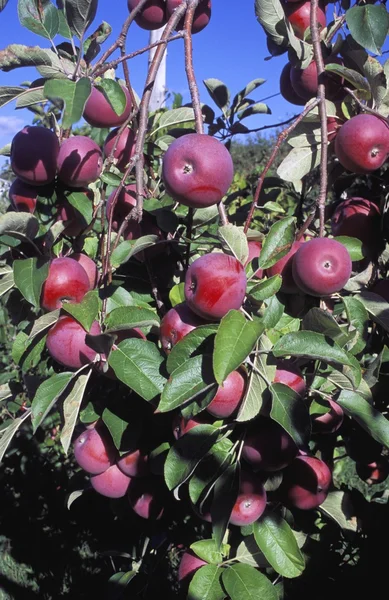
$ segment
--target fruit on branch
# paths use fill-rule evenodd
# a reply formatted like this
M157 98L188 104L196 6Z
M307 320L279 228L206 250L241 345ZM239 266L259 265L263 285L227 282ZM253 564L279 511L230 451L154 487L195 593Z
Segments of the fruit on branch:
M380 211L377 205L373 202L367 199L358 197L353 197L338 204L332 216L331 223L331 231L334 236L348 236L357 238L363 242L366 251L373 250L380 236Z
M246 267L252 261L260 256L262 245L260 242L256 241L249 241L248 244L248 252L249 250L248 258L244 265ZM262 279L263 275L263 270L259 268L255 271L254 276L255 278Z
M231 513L230 518L230 524L241 526L248 525L256 521L263 513L266 507L267 495L261 480L257 474L241 471L240 478L240 484L238 496Z
M57 158L59 151L59 143L56 135L50 130L46 128L37 126L26 126L13 137L10 156L11 167L14 173L22 180L32 185L41 186L51 183L55 179L57 168Z
M294 279L299 288L305 293L314 296L327 296L340 291L347 282L351 274L352 265L350 256L345 246L333 239L325 238L316 238L306 242L299 248L294 257L292 270Z
M120 171L124 172L127 165L134 154L136 146L135 132L127 126L119 136L119 132L120 128L116 128L109 133L104 144L104 151L105 157L109 157L114 148L113 156L117 161L116 166Z
M298 95L306 101L317 96L319 82L317 68L315 61L312 61L305 69L291 68L290 77L292 88ZM343 86L344 80L338 75L327 70L324 77L326 99L335 100L343 95ZM327 63L343 64L340 58L335 57L327 59Z
M88 276L82 265L72 258L65 257L61 257L52 260L49 267L48 275L42 287L41 300L41 307L49 311L61 308L64 300L75 302L80 302L90 288Z
M104 496L111 498L120 498L125 496L130 485L131 479L127 476L114 464L101 474L91 476L90 480L91 484L95 491Z
M195 10L194 17L191 30L193 34L197 33L203 30L208 24L210 20L211 16L211 0L200 0L199 4ZM182 5L182 0L167 0L166 5L166 9L167 17L169 20L175 10L181 3ZM180 30L184 29L184 23L185 19L183 17L178 23L175 30Z
M97 180L102 171L103 163L102 152L98 145L90 138L83 136L74 136L63 141L59 151L57 164L58 166L58 177L61 182L68 186L73 188L86 187L91 183Z
M306 1L288 3L283 6L286 17L293 29L296 36L301 39L304 39L304 34L307 28L310 27L311 3L309 0L304 0ZM319 31L326 27L326 17L325 12L319 5L317 12L317 23Z
M344 413L342 408L336 402L332 400L328 400L330 410L323 414L317 416L313 415L312 422L313 431L317 433L326 433L328 434L336 432L341 426L343 422L344 417Z
M92 362L97 357L97 352L87 345L86 340L87 332L78 321L69 316L61 315L57 322L49 331L46 341L46 345L50 354L54 360L67 367L73 369L79 369L83 366ZM99 323L94 320L89 333L92 335L99 335L101 331Z
M219 386L216 394L206 409L208 413L217 418L224 419L232 416L237 410L241 403L245 393L246 383L246 378L243 371L235 370L230 373L225 380L222 385Z
M135 18L135 21L141 28L149 31L158 29L162 27L166 24L167 20L165 9L166 5L164 0L147 0L145 4ZM127 0L128 8L130 12L137 7L141 0Z
M274 379L274 383L281 383L289 387L302 397L305 396L306 390L306 383L302 373L300 369L290 360L277 360L276 373Z
M97 88L93 87L90 95L85 105L83 115L85 121L93 127L103 128L104 127L115 127L120 126L127 120L130 115L132 107L132 100L129 90L124 86L121 87L125 95L126 101L125 107L122 113L118 115L114 110L110 104L104 93Z
M36 208L37 198L40 193L39 188L26 184L23 180L16 178L11 185L9 191L9 199L15 211L26 212L33 214Z
M207 563L195 555L191 550L187 550L182 556L178 570L178 580L182 586L186 586L188 585L194 574L199 568L207 564Z
M130 477L146 477L149 473L148 455L139 449L137 449L124 455L117 461L117 465L121 471L125 474Z
M302 510L307 510L315 508L322 504L326 498L331 484L332 476L330 469L323 461L315 457L309 456L297 456L284 472L284 477L281 486L281 492L287 504Z
M252 423L244 441L242 452L242 456L250 465L255 471L259 470L272 472L281 470L287 466L297 455L298 449L295 443L289 434L276 422L268 418L260 418Z
M206 324L204 320L190 310L187 304L183 302L170 309L165 315L161 321L160 328L160 337L162 348L168 354L174 346L178 342L191 331L200 325Z
M135 478L131 480L128 492L129 501L132 508L137 515L143 518L157 520L161 518L164 511L164 507L162 499L161 486L156 479L148 478Z
M115 228L119 227L121 223L136 205L136 184L129 184L122 188L118 195L116 193L116 189L111 193L107 200L106 209L107 219L110 219L115 193L117 196L116 202L113 209L113 223L115 223Z
M304 242L300 241L295 241L287 254L271 267L266 270L266 274L269 278L278 274L282 276L282 282L281 291L288 294L298 294L300 291L294 280L293 273L293 264L294 256L299 248L303 246Z
M204 411L187 420L179 413L175 414L173 418L172 425L174 438L178 439L196 426L206 424L211 424L213 420L209 413Z
M204 208L219 203L227 192L233 180L233 162L230 154L222 143L209 135L195 133L191 133L182 136L174 141L169 147L163 158L162 175L167 193L176 201L193 208Z
M389 465L388 460L382 457L377 460L367 465L363 463L357 463L356 467L356 471L358 475L362 480L371 485L381 483L388 477L389 473Z
M298 95L295 91L292 86L291 79L291 72L292 66L289 61L284 67L281 73L279 86L280 88L280 92L284 99L293 104L299 106L305 106L305 100Z
M389 127L383 120L372 114L360 114L351 118L343 124L338 133L335 142L335 153L339 161L344 168L352 172L360 174L369 173L379 169L387 159L389 152Z
M90 290L96 288L98 280L99 275L96 263L89 257L85 254L81 253L73 253L70 257L83 267L87 275L89 282Z
M107 470L114 462L116 457L116 451L112 441L104 427L98 426L86 429L73 441L74 457L78 465L87 472L94 475L100 474Z
M184 293L189 308L204 319L217 320L222 318L232 309L238 310L242 305L246 291L247 280L243 265L234 257L221 253L208 253L195 260L189 267L186 275Z
M329 116L327 119L327 130L328 140L329 142L333 141L336 137L339 130L344 122L344 119L341 117Z

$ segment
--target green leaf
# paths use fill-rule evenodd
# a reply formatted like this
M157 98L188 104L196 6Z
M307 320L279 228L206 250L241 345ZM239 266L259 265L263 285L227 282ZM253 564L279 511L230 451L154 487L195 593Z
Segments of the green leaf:
M231 514L239 493L239 463L234 462L227 467L220 475L217 479L213 489L213 496L211 510L212 525L213 537L218 548L220 548L229 523Z
M91 93L91 81L86 77L82 77L76 82L70 80L56 79L47 80L44 86L44 93L45 97L51 100L62 99L65 105L62 117L62 128L67 129L80 120L82 116L86 102Z
M262 302L262 301L272 297L279 291L282 285L282 277L278 274L274 276L264 280L250 288L248 292L248 297L252 298L258 302Z
M189 358L192 358L201 345L202 353L208 352L212 352L214 339L219 325L213 324L209 325L203 325L196 328L190 332L174 346L167 359L167 369L170 374L181 366L185 364Z
M66 372L53 375L42 383L37 390L32 403L32 422L34 434L46 416L64 392L72 379L74 378L74 373Z
M129 405L123 405L122 398L118 399L110 403L109 407L104 408L102 415L102 419L110 433L115 446L117 450L122 451L137 447L138 440L142 432L142 418L140 414L131 409Z
M359 395L354 392L343 390L337 399L337 403L340 405L344 412L357 421L361 427L367 431L375 440L389 448L389 420L381 413Z
M259 102L251 105L237 115L240 120L242 120L250 116L258 114L272 114L272 112L268 105L264 103Z
M86 193L74 191L69 194L65 194L66 199L81 215L85 222L85 227L91 223L93 214L93 203Z
M65 7L65 11L68 24L72 33L80 39L82 39L86 30L95 18L98 4L98 0L66 0Z
M265 514L253 524L256 543L274 570L282 576L288 578L294 578L299 576L304 571L305 565L304 558L299 548L295 537L292 530L286 521L276 514L271 512Z
M88 292L80 302L74 303L67 302L63 304L63 310L64 310L75 318L83 327L88 332L89 332L93 323L97 318L100 308L101 302L97 290L93 290Z
M40 301L42 286L48 275L49 263L47 262L42 263L42 261L36 258L29 258L27 259L15 260L13 264L15 285L19 290L27 301L36 307L40 307Z
M387 331L389 331L389 303L381 296L375 293L371 292L367 292L363 291L358 297L358 298L365 308L370 315L373 321L374 321L384 328Z
M6 6L8 2L8 0L0 0L0 12L2 12Z
M170 129L174 127L179 124L191 122L195 120L193 108L187 107L182 107L170 110L163 113L160 117L157 123L157 127L154 129L150 135L154 135L158 131L162 129Z
M110 79L102 79L96 86L97 89L102 92L112 108L117 115L122 115L125 110L127 102L127 97L120 84L116 80Z
M214 78L210 78L203 81L204 84L208 92L212 99L219 108L226 114L228 110L230 102L230 92L227 86L221 81Z
M0 297L2 296L14 287L14 277L13 272L9 273L8 273L1 278L0 281Z
M329 517L343 529L355 532L357 531L357 518L351 518L353 514L352 508L350 502L349 494L347 492L339 491L334 491L329 493L324 502L320 505L319 510Z
M119 244L112 253L111 258L111 262L112 266L116 268L128 261L131 257L140 252L154 245L159 241L159 237L156 235L147 235L141 237L134 241L125 241Z
M231 310L227 314L221 321L216 335L214 352L213 357L213 368L216 380L221 385L229 374L237 368L238 368L251 352L256 342L263 331L263 325L259 320L253 321L247 321L240 311Z
M164 467L164 475L166 484L170 490L175 489L187 480L193 472L197 465L215 443L219 435L219 430L211 425L198 425L176 441L174 445L170 448Z
M200 558L208 563L215 564L222 562L224 553L218 547L214 539L203 539L198 541L191 544L190 549Z
M35 238L39 230L39 223L35 216L28 213L20 212L9 212L0 216L0 235L8 235L13 236L15 233L20 234L31 240Z
M40 86L25 90L16 99L16 108L23 108L35 105L44 102L45 98L44 93L44 86Z
M88 373L79 375L76 380L71 390L63 402L63 413L64 425L61 432L60 440L65 453L66 455L69 449L73 434L78 418L80 407L83 400L87 384L89 380L92 371L90 370Z
M158 315L154 311L137 306L129 306L117 308L110 312L105 321L106 329L106 333L114 331L131 329L135 327L144 327L153 326L158 327L160 322Z
M270 566L263 554L259 549L256 543L253 534L244 538L237 548L235 558L238 562L250 565L257 568L262 568Z
M29 339L33 339L35 336L39 335L46 330L53 326L57 321L59 317L60 310L54 310L38 318L33 324L33 326L29 334Z
M247 564L236 564L225 569L222 575L222 581L227 593L232 600L260 600L278 600L277 592L268 578L254 567Z
M250 375L249 382L245 397L241 406L236 420L242 422L253 419L259 415L269 390L269 385L274 379L277 367L273 364L269 364L270 352L272 345L269 339L266 335L262 335L257 346L258 353L255 357L252 370Z
M376 54L381 55L381 49L388 33L389 25L389 16L385 5L380 4L376 6L368 4L363 6L355 6L346 11L346 19L347 25L354 40L360 44L364 48Z
M3 106L7 104L25 92L25 88L20 87L0 86L0 107Z
M347 296L342 299L345 306L347 317L351 326L359 333L357 343L353 345L352 352L353 354L357 354L365 349L368 333L367 329L368 325L369 317L368 313L363 303L356 297Z
M295 239L295 217L288 217L278 221L272 225L262 247L261 253L258 260L258 267L262 269L266 269L272 266L288 253Z
M272 296L266 304L268 304L263 314L262 321L264 328L268 330L274 328L279 322L283 315L285 306L281 303L277 296Z
M193 504L197 504L205 491L209 489L220 475L229 467L233 458L233 444L229 438L222 438L214 444L197 466L190 479L188 489L190 498Z
M219 227L218 236L222 243L223 247L228 253L234 255L243 265L247 262L249 254L248 243L247 238L243 231L243 227L237 227L230 224Z
M200 355L189 359L183 364L172 372L163 390L158 408L160 412L168 412L183 405L203 392L209 391L216 388L216 383L212 375L210 367L210 355Z
M327 63L325 66L325 70L332 73L338 75L343 78L350 84L366 99L370 99L371 93L370 86L367 80L359 72L349 68L344 67L343 65L339 65L336 63Z
M26 332L20 330L14 341L12 348L12 357L15 363L19 365L24 373L37 366L41 360L41 355L45 347L46 337L45 335L41 336L37 336L31 339L29 337Z
M311 424L309 411L301 396L288 386L280 383L272 383L270 387L270 391L272 395L272 404L270 414L271 418L277 422L292 438L298 447L303 448L308 444L311 428Z
M347 236L339 236L334 238L337 241L341 243L345 246L349 253L352 261L359 261L364 259L365 255L362 249L363 245L362 241L356 238L351 237Z
M59 17L57 8L52 4L50 0L18 0L18 14L19 20L22 26L36 34L48 39L53 39L59 31Z
M222 587L220 582L223 569L215 565L208 564L201 567L195 573L189 585L188 599L193 600L223 600L226 598L226 594Z
M233 113L237 109L245 98L253 91L259 87L267 81L259 78L251 81L239 92L235 96L232 103L231 110Z
M291 182L298 182L320 164L320 154L321 156L320 146L315 145L293 148L278 167L277 174L283 180Z
M342 345L348 340L348 336L341 328L336 321L333 316L326 311L316 307L312 307L304 317L302 323L302 329L319 333L320 333L332 339Z
M2 461L5 453L14 436L17 432L27 417L19 417L12 420L10 425L0 431L0 462Z
M185 295L184 291L185 287L185 283L183 281L182 283L174 285L169 292L169 300L172 306L173 307L184 302L185 300Z
M162 392L166 379L161 373L161 366L164 359L154 344L144 340L131 338L124 340L118 345L116 350L112 351L109 357L108 362L113 369L117 377L140 396L146 400L150 401Z

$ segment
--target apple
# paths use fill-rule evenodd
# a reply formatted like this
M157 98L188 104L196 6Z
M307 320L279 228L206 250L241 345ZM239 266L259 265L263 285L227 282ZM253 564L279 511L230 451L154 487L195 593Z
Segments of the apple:
M255 472L259 470L268 472L278 471L286 467L298 455L298 449L295 443L289 434L276 422L268 418L261 418L256 420L251 424L248 432L245 438L242 451L242 456L250 465Z
M135 132L127 126L119 136L119 132L120 128L116 128L109 133L104 144L104 153L106 157L110 156L115 146L113 156L116 160L116 166L120 171L124 172L127 165L134 154L136 146Z
M274 383L281 383L288 386L301 396L305 396L306 390L306 383L302 373L300 369L290 360L277 360L276 375L275 373Z
M310 27L311 3L309 0L304 1L288 3L283 6L286 17L293 29L296 36L301 39L304 39L304 34L307 28ZM326 26L326 17L325 12L319 5L317 12L317 23L320 29L324 29Z
M221 253L207 253L195 260L189 267L186 275L184 292L188 307L204 319L215 320L221 319L232 309L238 310L242 305L246 292L247 279L243 265L235 257Z
M135 21L141 28L149 31L158 29L162 27L166 24L167 20L165 9L166 5L164 0L147 0L140 12L135 16ZM127 0L128 8L130 12L136 8L140 2L140 0Z
M230 524L238 526L248 525L254 523L263 513L266 507L266 503L267 499L266 492L261 480L258 475L248 472L242 471L240 475L240 484L238 496L231 513L230 518Z
M15 211L26 212L33 214L35 210L38 197L42 188L26 184L23 180L17 178L12 183L9 190L9 199Z
M207 564L207 563L195 555L191 550L186 550L182 556L178 570L178 580L181 585L187 586L192 578L195 572L201 567Z
M291 72L292 66L289 61L284 67L281 73L279 85L281 94L283 98L292 104L299 106L305 106L305 100L300 96L296 93L292 86L291 79Z
M117 199L113 211L114 215L113 217L114 221L118 227L136 205L136 184L128 184L122 188L117 196ZM106 210L107 218L109 219L111 215L113 202L116 192L116 188L107 199Z
M10 157L11 167L16 176L26 183L37 186L42 186L50 183L55 179L57 168L57 158L59 151L59 144L57 136L48 128L36 126L26 126L13 137L11 148Z
M89 137L77 135L64 140L62 143L59 151L57 164L58 168L58 177L61 182L68 186L73 188L86 187L91 183L96 181L102 172L103 162L102 152L98 145Z
M328 434L336 432L341 426L343 422L344 416L343 410L338 403L332 400L328 400L330 410L326 413L317 416L313 415L312 421L313 431L319 433L328 433Z
M201 412L187 420L179 413L175 414L172 422L173 434L176 440L178 439L196 426L204 424L210 424L214 421L209 414L205 412Z
M182 136L171 143L163 158L162 175L167 193L177 202L193 208L204 208L219 203L227 192L232 182L234 173L232 158L225 146L219 141L206 134L191 133Z
M289 466L285 469L283 481L281 485L282 493L287 504L302 510L307 510L316 508L323 503L327 496L332 479L332 475L328 466L321 460L315 457L304 455L295 458Z
M246 385L246 378L243 372L236 370L229 374L221 386L219 386L216 394L206 409L208 413L217 418L224 419L232 416L237 410L241 403L245 393Z
M83 267L89 280L90 291L96 288L99 276L99 275L96 263L89 257L85 254L81 253L74 253L69 256Z
M297 251L305 242L300 241L295 241L287 254L271 267L265 270L268 278L278 274L282 276L282 282L281 291L287 294L296 294L300 293L300 289L296 284L294 280L292 268L294 257Z
M86 223L79 212L68 200L68 196L73 193L81 193L85 195L92 205L94 201L94 194L92 190L87 188L78 188L74 189L70 188L65 188L62 186L56 186L57 200L57 220L63 221L65 228L63 234L67 236L75 237L79 236L86 227Z
M93 127L106 128L120 126L128 119L131 113L132 105L132 101L130 93L125 86L121 86L126 98L126 104L122 113L118 115L114 110L110 104L104 93L95 87L92 87L91 94L85 104L83 115L85 121Z
M292 68L290 74L291 85L294 91L302 98L306 101L317 96L319 83L316 63L314 60L304 69ZM340 76L330 72L326 72L324 77L326 98L330 100L336 100L344 94L343 89L344 80ZM337 57L326 59L326 63L333 63L343 65L342 60Z
M249 241L248 244L248 249L249 251L248 258L244 265L245 267L250 263L256 258L259 258L261 252L262 246L261 242L255 241ZM254 274L254 278L262 279L264 273L262 269L257 269Z
M111 498L120 498L125 496L130 485L131 479L127 476L114 464L101 474L91 476L90 480L91 484L95 491L104 496Z
M196 314L191 311L185 302L183 302L170 309L161 320L160 329L160 339L163 350L168 354L174 346L178 342L191 331L200 325L205 324L205 321Z
M67 367L75 370L79 369L83 366L93 362L98 353L86 344L86 338L87 332L78 321L69 316L61 315L55 325L49 329L46 341L46 345L50 354L54 360ZM94 320L89 333L92 335L98 335L102 332L99 323Z
M299 248L294 257L292 270L294 279L299 288L305 293L314 296L327 296L340 291L347 282L351 274L352 266L350 255L345 246L333 239L327 238L316 238L306 242Z
M358 197L352 197L338 204L332 216L331 223L331 231L334 236L347 236L354 237L362 241L365 246L367 251L373 249L380 235L380 227L381 215L378 206L373 202L367 199Z
M147 478L135 478L131 480L128 492L129 501L132 508L137 515L145 519L159 520L164 512L164 508L161 495L160 486L157 479Z
M48 275L42 287L41 300L41 307L49 311L61 308L64 300L68 300L72 302L80 302L90 288L90 283L86 271L76 260L66 257L60 257L52 260L49 266Z
M123 455L116 463L120 470L125 474L130 477L144 477L149 475L148 455L139 449L137 449Z
M346 121L339 130L335 140L335 153L342 166L349 171L359 174L363 174L372 172L380 168L386 162L389 152L389 129L387 124L383 120L372 114L359 114Z
M78 465L84 470L90 474L100 474L107 470L115 461L116 453L112 440L108 435L107 430L99 425L86 429L73 441L74 457Z
M208 24L210 20L211 16L211 0L200 0L198 5L195 10L193 22L191 30L193 34L197 33L203 30ZM167 0L166 5L166 11L167 17L169 20L174 11L182 2L182 0ZM184 18L179 21L176 30L182 30L184 27Z
M339 130L344 122L344 118L335 116L329 116L327 119L327 129L328 141L331 142L335 139Z
M357 463L356 468L357 473L360 478L364 481L370 485L382 483L389 475L389 464L387 460L382 457L377 460L367 465L363 463Z

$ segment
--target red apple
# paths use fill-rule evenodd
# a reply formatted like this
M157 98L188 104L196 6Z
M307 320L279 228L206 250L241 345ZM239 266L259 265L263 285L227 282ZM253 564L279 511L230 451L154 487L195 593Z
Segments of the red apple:
M165 12L165 6L166 8L165 0L147 0L144 6L135 18L135 22L143 29L148 30L156 30L166 25L167 19ZM130 12L137 7L141 0L127 0L128 8Z
M310 456L297 456L284 472L284 476L281 488L285 499L288 505L304 510L316 508L326 499L332 478L331 472L328 466L318 458Z
M317 416L313 415L312 424L314 432L321 433L328 433L328 434L336 432L341 426L343 422L344 417L344 413L342 408L336 402L332 400L328 400L330 410L323 414Z
M258 475L242 471L240 477L240 486L238 496L231 513L230 520L230 524L240 526L248 525L254 523L263 513L266 507L267 496L261 480Z
M123 172L135 152L136 143L134 131L127 126L120 135L118 133L121 128L116 128L109 133L104 144L104 153L106 157L110 156L115 146L113 157L117 160L116 167Z
M256 471L278 471L286 467L297 455L298 449L295 443L289 434L276 422L268 418L260 418L252 423L244 441L242 456L251 466Z
M194 574L199 568L207 564L207 563L199 558L190 550L187 550L182 556L179 567L178 572L178 580L181 585L188 585Z
M306 390L306 383L302 373L300 369L290 360L278 360L277 362L276 373L274 379L274 383L281 383L288 386L301 396L305 396Z
M168 354L174 346L178 342L191 331L200 325L205 324L204 320L190 310L185 302L183 302L170 309L163 318L160 325L160 337L162 348Z
M125 496L130 485L131 479L127 476L114 464L101 474L91 476L90 480L91 484L95 491L104 496L111 498L120 498Z
M100 474L107 470L115 461L116 452L112 440L108 435L106 430L102 427L98 425L91 428L86 429L73 441L74 457L78 465L83 469L90 474Z
M243 373L237 370L230 373L222 385L218 387L217 393L205 410L216 418L224 419L232 416L237 410L241 403L244 396L246 385L246 379Z
M132 105L132 101L130 93L125 86L121 86L126 98L126 104L122 113L118 115L111 106L104 93L95 87L92 87L91 95L89 97L85 105L83 114L84 120L93 127L106 128L120 126L127 120L131 113Z
M292 65L288 62L284 67L281 73L279 85L281 94L283 98L292 104L299 106L305 106L305 100L298 95L295 91L292 86L291 79L291 73Z
M117 461L117 465L121 471L125 474L130 477L144 477L149 475L148 455L139 449L138 449L124 455Z
M57 158L59 151L59 144L57 136L50 130L44 127L32 126L26 126L13 137L11 148L11 167L13 171L20 179L29 184L37 186L45 185L51 183L55 178L57 167Z
M211 16L211 0L200 0L199 4L195 10L193 22L191 30L193 34L197 33L203 30L208 24L210 20ZM174 11L182 2L182 0L167 0L166 5L167 17L169 20ZM179 21L176 29L181 31L184 27L184 18Z
M58 177L61 182L68 186L73 188L86 187L91 183L96 181L102 172L103 162L102 152L98 145L90 138L85 136L73 136L63 141L59 151L57 164L58 166Z
M380 227L381 215L378 206L373 202L364 198L356 197L352 197L338 204L332 216L331 223L331 231L334 236L348 236L357 238L363 242L367 250L372 250L376 243L380 235Z
M78 321L69 316L62 315L54 326L50 328L46 341L46 345L51 356L59 363L71 369L79 369L83 366L93 362L97 355L96 351L86 344L86 338L87 332ZM101 331L99 323L94 320L89 333L92 335L99 335Z
M136 205L136 184L129 184L122 188L117 197L113 212L114 212L113 222L116 222L118 228L121 224L121 223ZM108 198L106 208L107 218L109 219L111 215L113 202L116 193L115 189Z
M389 154L389 131L388 124L374 115L370 114L359 114L344 123L338 133L335 142L335 153L339 161L344 168L354 173L362 174L372 172L380 168L385 162Z
M249 253L248 258L244 265L245 267L252 261L256 258L259 258L261 252L262 246L261 242L255 241L249 241L248 243L248 247ZM262 269L257 269L254 274L254 278L262 279L264 273Z
M42 188L28 185L21 179L17 178L12 183L9 190L9 198L13 208L17 211L23 212L34 213L38 197Z
M370 485L382 483L389 475L389 464L387 460L381 457L378 460L366 465L367 464L361 463L357 463L356 468L357 473L360 478L364 481Z
M83 267L86 273L89 280L90 291L91 290L95 289L97 285L99 275L96 263L89 257L85 254L81 253L75 253L69 256Z
M306 30L310 26L311 6L311 2L308 0L307 1L288 3L283 6L285 14L294 31L295 35L300 39L304 39L304 34ZM320 7L318 7L317 14L317 23L320 29L326 28L326 18L325 11Z
M49 267L48 276L43 285L41 296L41 307L49 311L61 308L64 300L68 300L72 302L80 302L90 288L88 276L84 268L74 259L65 257L61 257L52 260Z
M297 294L301 292L294 280L292 269L294 256L298 249L305 243L301 241L295 241L287 254L271 267L266 270L266 274L269 278L278 274L282 276L282 282L281 291L287 294Z
M137 515L145 519L150 519L157 520L161 518L164 511L160 487L157 479L146 478L138 479L135 478L131 480L128 492L129 500L131 507Z

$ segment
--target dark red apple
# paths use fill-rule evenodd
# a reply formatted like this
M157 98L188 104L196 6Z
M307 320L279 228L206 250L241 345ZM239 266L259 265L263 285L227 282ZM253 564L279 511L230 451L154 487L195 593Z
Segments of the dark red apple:
M380 234L380 225L381 215L378 206L373 202L364 198L356 197L352 197L338 204L332 216L331 223L331 231L334 236L347 236L354 237L362 241L365 246L367 251L376 245L377 239Z
M388 124L381 119L371 114L360 114L353 117L344 123L337 134L335 141L335 153L339 161L344 168L354 173L362 174L372 172L380 168L385 162L389 154L389 129Z
M181 585L188 585L194 574L199 568L207 564L206 562L199 558L190 550L187 550L182 556L179 567L178 572L178 580Z
M217 418L224 419L232 416L237 410L241 403L244 396L246 385L246 378L243 372L236 370L229 374L223 384L219 386L216 394L206 409L208 413Z
M316 238L306 242L299 248L294 257L293 264L293 276L296 283L301 290L305 293L314 296L327 296L340 291L348 281L351 274L352 266L350 255L345 246L333 239L327 238Z
M185 297L189 308L204 319L217 320L222 318L232 309L238 310L242 305L246 292L247 279L243 265L235 257L221 253L210 253L202 256L194 261L188 269L185 280Z
M293 461L285 470L281 490L285 500L288 505L304 510L314 509L324 502L327 496L332 479L332 475L328 466L321 460L315 457L309 456L298 456Z
M69 256L83 267L87 275L89 280L90 290L95 289L97 285L99 275L96 263L89 257L85 254L81 253L75 253Z
M116 128L109 133L104 144L104 153L106 157L109 157L115 146L113 157L117 160L116 167L123 172L135 152L136 143L134 131L127 126L120 135L118 133L121 128Z
M386 458L381 457L376 461L369 464L357 463L356 468L357 473L360 478L364 481L370 485L382 483L389 475L389 464Z
M257 520L263 513L266 507L267 496L261 480L258 475L248 472L242 471L240 477L240 486L238 496L231 513L230 520L230 524L238 526L242 526L251 524Z
M58 177L61 182L70 187L75 188L86 187L91 183L96 181L102 172L103 162L102 152L98 145L90 138L85 136L73 136L63 141L59 151L57 164L58 166Z
M57 136L49 129L44 127L32 126L26 126L13 137L11 148L11 167L13 171L20 179L29 184L37 186L45 185L51 183L55 178L57 167L57 158L59 151L59 144Z
M149 31L158 29L164 26L167 21L165 10L166 6L165 0L147 0L144 6L135 18L135 21L141 28ZM128 8L130 12L137 7L141 0L127 0Z
M147 478L135 478L131 480L128 492L129 501L132 508L137 515L143 518L157 520L161 518L164 511L164 507L160 487L157 479Z
M261 252L262 246L261 242L255 241L249 241L248 244L248 249L249 251L248 258L244 265L246 267L250 262L256 258L259 258ZM262 269L257 269L254 274L254 278L262 279L264 273Z
M104 128L115 127L120 126L127 120L131 113L132 105L132 101L130 93L125 86L121 86L122 89L126 97L126 104L123 112L118 115L111 106L104 93L95 87L92 87L91 95L89 97L85 105L83 114L84 120L93 127Z
M303 375L300 369L290 360L278 360L277 363L276 372L274 380L275 383L281 383L288 386L301 396L305 396L306 390L306 383Z
M292 66L289 61L284 67L281 73L279 85L280 87L280 92L284 99L294 105L300 106L304 106L306 102L303 98L296 93L292 86L291 79L291 72Z
M165 315L161 321L160 328L160 337L162 348L168 354L174 346L178 342L191 331L200 325L205 324L204 320L190 310L185 302L183 302L170 309Z
M121 223L136 205L136 184L129 184L122 188L117 197L115 205L113 210L114 214L113 218L113 222L115 222L118 228L121 224ZM109 219L111 215L113 202L116 192L116 188L108 198L106 208L107 218Z
M306 0L301 2L296 2L284 4L283 8L286 16L293 29L296 36L301 39L304 39L304 34L307 28L310 27L311 5L310 0ZM320 30L326 27L326 17L325 12L319 5L317 12L317 23Z
M210 20L211 16L211 0L200 0L199 4L195 10L193 22L192 27L192 33L194 34L199 32L203 30L208 24ZM169 19L173 13L176 8L182 3L182 0L167 0L166 4L166 8L167 18ZM178 24L176 28L178 30L182 30L184 27L184 19L181 19Z
M178 138L170 145L163 158L162 175L167 193L176 201L193 208L204 208L219 203L227 192L232 182L234 173L231 155L223 144L211 136L195 133L190 133Z
M104 496L111 498L120 498L125 496L130 485L131 479L127 476L114 464L101 474L91 476L90 480L91 484L95 491Z
M294 280L292 269L294 256L297 251L305 242L300 241L295 241L287 254L271 267L266 270L266 274L269 278L278 274L282 276L282 282L281 291L288 294L297 294L301 292Z
M26 184L23 180L18 178L13 181L9 190L9 198L13 208L17 211L23 212L34 213L38 197L42 188L37 187Z
M51 356L59 363L69 368L76 370L87 364L93 362L97 355L96 351L86 344L86 338L87 332L78 321L69 316L62 315L57 322L49 331L46 341L46 345ZM98 335L102 332L99 323L94 320L89 333L92 335Z
M290 75L291 84L294 91L306 101L317 96L319 83L316 63L314 60L304 69L292 68ZM326 97L331 100L337 100L344 94L343 89L344 80L338 75L328 71L326 73L324 78ZM326 63L343 64L341 59L337 57L326 59Z
M341 426L343 422L344 417L344 413L342 408L336 402L332 400L328 400L330 410L323 414L317 416L313 415L312 421L313 431L319 433L328 433L328 434L336 432Z
M148 475L150 471L148 461L148 455L139 449L138 449L124 455L117 461L117 465L121 471L125 474L130 477L144 477Z
M41 307L49 311L61 308L64 299L74 302L80 302L90 288L89 280L84 268L74 259L66 257L62 257L51 260L49 268L48 276L43 285L41 296Z
M107 470L115 461L116 453L112 440L108 435L106 430L102 427L98 425L91 428L86 429L73 441L74 457L78 465L83 469L90 474L100 474Z
M289 434L276 422L268 418L261 418L252 423L244 441L242 456L251 466L255 471L259 470L264 471L278 471L286 467L297 455L298 449L295 443Z

